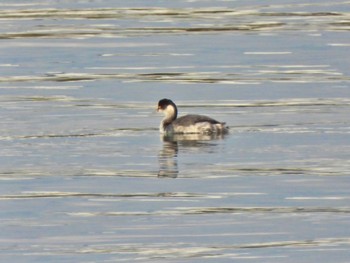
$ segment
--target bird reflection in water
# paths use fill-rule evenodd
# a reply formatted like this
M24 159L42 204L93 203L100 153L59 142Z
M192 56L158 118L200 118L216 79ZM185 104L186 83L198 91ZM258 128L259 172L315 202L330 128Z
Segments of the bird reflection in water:
M171 135L161 135L161 139L163 142L163 147L158 156L159 164L159 170L158 177L171 178L176 178L179 172L178 165L178 154L179 148L193 147L198 148L215 146L217 144L211 144L207 142L215 140L223 139L225 135L223 134L209 134L211 135L203 134L173 134Z
M159 162L159 170L158 177L162 177L175 178L178 176L178 164L177 160L178 148L178 143L179 142L170 140L167 137L169 136L165 136L161 139L163 139L163 147L159 154L158 158Z

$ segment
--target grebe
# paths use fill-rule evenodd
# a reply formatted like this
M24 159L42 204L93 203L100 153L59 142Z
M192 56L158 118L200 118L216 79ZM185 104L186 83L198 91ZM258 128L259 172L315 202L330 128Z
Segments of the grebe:
M157 112L163 112L165 116L160 125L160 132L164 134L224 134L228 132L228 128L225 124L225 122L220 122L209 117L202 115L187 115L177 118L177 108L174 102L168 99L163 99L158 102Z

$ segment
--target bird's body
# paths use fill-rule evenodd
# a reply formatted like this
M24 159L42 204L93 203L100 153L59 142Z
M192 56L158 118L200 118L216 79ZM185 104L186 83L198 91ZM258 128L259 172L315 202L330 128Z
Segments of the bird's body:
M224 134L228 132L228 127L226 127L224 122L220 122L211 118L207 116L201 115L195 115L193 114L187 115L177 118L177 108L174 102L168 99L163 99L158 102L158 111L162 111L165 116L160 125L160 132L166 134L220 134Z

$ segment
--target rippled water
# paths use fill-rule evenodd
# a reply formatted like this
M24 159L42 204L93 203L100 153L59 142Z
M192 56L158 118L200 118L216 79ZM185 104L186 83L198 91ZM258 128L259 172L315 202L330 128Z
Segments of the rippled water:
M29 3L25 1L1 1L0 6L0 181L1 228L0 243L0 260L6 262L289 262L348 262L350 258L350 125L349 58L350 1L344 1L263 1L131 1L75 1L43 0ZM171 98L178 104L180 113L202 113L226 122L232 131L224 137L190 136L160 137L158 128L161 117L155 111L156 102L163 97Z

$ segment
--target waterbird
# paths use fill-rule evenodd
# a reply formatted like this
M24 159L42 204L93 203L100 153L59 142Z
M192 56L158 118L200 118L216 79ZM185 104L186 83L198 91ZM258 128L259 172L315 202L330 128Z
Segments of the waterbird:
M159 129L161 133L166 135L177 134L224 134L228 133L228 128L225 124L225 122L220 122L207 116L203 115L199 115L191 114L187 115L177 118L178 111L176 104L172 100L164 98L164 99L159 100L157 110L159 112L163 112L165 116L163 120L161 121Z

